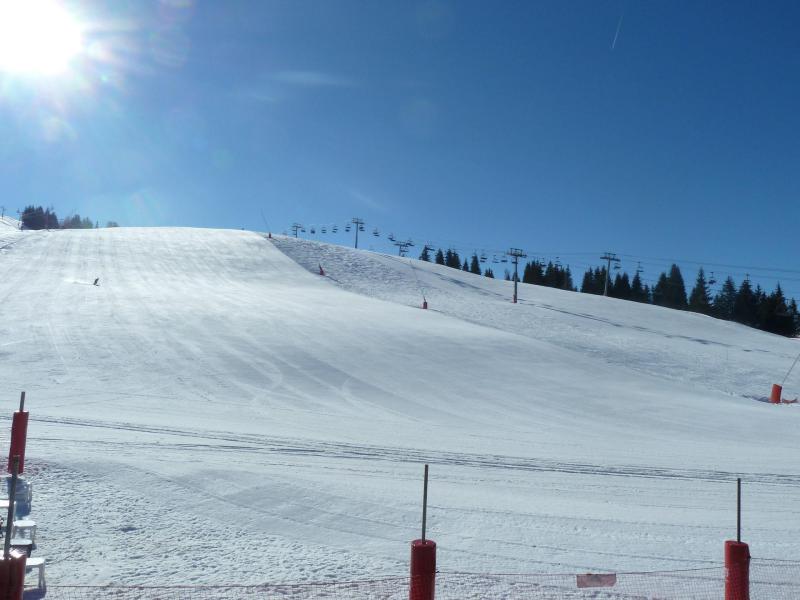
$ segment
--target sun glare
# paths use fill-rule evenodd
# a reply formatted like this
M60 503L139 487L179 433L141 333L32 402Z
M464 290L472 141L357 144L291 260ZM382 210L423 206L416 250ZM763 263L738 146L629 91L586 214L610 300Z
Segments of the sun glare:
M80 27L73 17L57 3L51 0L0 0L0 72L5 71L14 73L51 75L64 71L74 56L82 49L82 37Z

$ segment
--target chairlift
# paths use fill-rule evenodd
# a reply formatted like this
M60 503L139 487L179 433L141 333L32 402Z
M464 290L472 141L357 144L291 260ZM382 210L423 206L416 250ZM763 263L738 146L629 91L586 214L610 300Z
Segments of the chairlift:
M395 243L396 239L393 233L390 233L388 237L388 240Z
M375 237L379 237L380 234L378 229L376 226L373 231L373 236Z
M305 228L301 228L300 230L302 233L306 233L306 229Z
M316 232L314 227L312 226L310 229L310 234L315 234Z
M481 263L485 263L487 261L487 257L485 253L483 251L480 256L479 260Z
M493 258L492 263L495 264L499 263L499 261L496 255L494 255Z
M359 226L359 231L364 232L365 230L364 226L362 225Z
M508 262L508 258L504 256L501 260L501 263L506 263Z
M347 224L345 228L345 232L349 232L351 231L351 227L350 224Z
M715 278L714 273L715 272L711 271L709 280L708 281L708 285L712 286L716 284L717 282Z
M615 270L619 270L621 268L619 264L615 264L613 268Z
M335 235L335 233L338 233L338 227L339 226L335 225L332 227L332 231Z
M322 227L321 229L321 233L324 234L328 233L327 232L326 227Z

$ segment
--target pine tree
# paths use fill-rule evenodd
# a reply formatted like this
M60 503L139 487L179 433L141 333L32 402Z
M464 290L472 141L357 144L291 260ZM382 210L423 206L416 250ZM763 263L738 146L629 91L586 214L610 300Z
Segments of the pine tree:
M678 309L685 309L688 305L684 281L680 269L676 264L671 264L670 271L667 280L668 287L665 292L667 300L666 306Z
M419 260L426 262L430 262L429 248L427 244L425 245L424 245L421 253L419 257Z
M445 265L445 257L443 251L440 249L438 249L435 256L435 263L439 265Z
M657 282L652 291L652 304L660 306L667 306L668 298L667 293L667 289L669 286L666 273L662 272L659 276Z
M505 269L505 273L504 278L506 281L511 281L511 275L508 269Z
M758 299L756 295L753 291L749 279L746 278L740 285L734 304L733 311L733 320L746 325L756 325L758 321Z
M569 266L567 266L563 273L562 289L573 291L576 291L573 281L571 271Z
M590 268L585 271L582 282L580 292L585 293L595 293L595 288L594 275L593 270Z
M463 263L462 268L463 271L468 272L470 271L469 264L466 258L465 258Z
M712 309L709 289L705 277L703 268L701 267L698 272L695 285L691 292L688 304L689 310L704 314L711 314Z
M627 273L622 273L621 275L618 273L615 278L613 288L613 295L610 291L610 295L617 298L629 300L631 297L631 285Z
M721 291L715 297L713 303L713 314L719 318L727 320L733 319L734 309L737 293L735 283L732 277L728 276L723 284Z
M481 275L481 269L479 261L477 254L474 253L472 256L470 266L470 272L474 274Z
M631 282L631 286L630 299L637 302L648 302L647 296L645 292L640 275L640 271L638 268Z
M494 278L494 274L492 269L490 268L486 268L484 274L485 277L490 278Z

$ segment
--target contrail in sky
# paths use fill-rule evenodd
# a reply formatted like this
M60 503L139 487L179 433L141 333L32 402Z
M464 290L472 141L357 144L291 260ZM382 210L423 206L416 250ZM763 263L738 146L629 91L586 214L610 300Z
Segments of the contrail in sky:
M620 31L623 19L624 18L624 14L623 13L620 17L616 31L611 45L611 46L612 51L615 47Z

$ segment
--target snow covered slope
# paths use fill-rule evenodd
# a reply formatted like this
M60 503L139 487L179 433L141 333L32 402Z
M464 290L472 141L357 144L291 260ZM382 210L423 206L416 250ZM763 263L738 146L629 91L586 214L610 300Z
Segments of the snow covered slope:
M800 550L796 517L787 507L800 490L796 407L774 407L747 397L765 394L793 360L795 342L700 316L524 285L518 306L508 303L509 285L438 267L329 246L238 231L116 228L22 233L0 256L0 389L10 416L19 390L27 390L31 415L29 458L41 546L52 582L165 582L263 581L365 577L405 572L408 541L418 534L421 462L432 463L430 530L441 546L442 569L512 571L677 568L720 562L722 540L731 534L732 481L740 473L746 480L745 531L756 555L786 558ZM419 310L419 284L424 288L432 310ZM217 568L217 546L231 559L224 569ZM329 277L315 274L321 262ZM175 549L165 556L153 547Z

